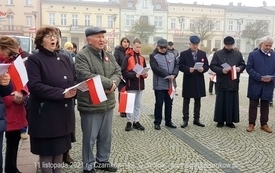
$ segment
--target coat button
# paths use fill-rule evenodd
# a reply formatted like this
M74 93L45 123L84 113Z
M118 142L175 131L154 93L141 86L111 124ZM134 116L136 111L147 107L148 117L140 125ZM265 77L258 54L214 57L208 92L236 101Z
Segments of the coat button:
M64 79L67 79L67 76L64 76Z
M60 60L59 56L58 58L57 56L57 60Z
M66 105L65 103L65 107L68 107L67 103Z

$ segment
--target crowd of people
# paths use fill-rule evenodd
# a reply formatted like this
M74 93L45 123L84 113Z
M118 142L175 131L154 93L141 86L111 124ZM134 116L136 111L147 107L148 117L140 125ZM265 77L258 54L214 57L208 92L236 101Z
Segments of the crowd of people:
M105 36L106 30L99 27L90 27L85 30L87 44L78 52L76 43L66 42L62 48L60 43L61 31L57 28L49 26L38 29L35 38L36 50L30 55L23 55L19 40L6 36L0 36L0 63L11 63L19 57L29 57L25 63L28 79L28 84L22 88L16 88L8 71L0 75L0 149L2 149L4 131L7 145L6 151L5 168L5 173L20 173L17 167L17 152L20 139L26 139L26 126L28 126L31 152L39 156L42 173L61 173L61 167L54 167L42 166L48 164L60 164L64 162L71 165L74 161L70 155L71 143L76 141L75 132L75 107L77 99L77 109L80 113L82 134L82 160L84 173L94 173L96 169L100 169L111 172L116 172L118 168L109 162L111 152L112 130L112 121L117 103L115 95L116 89L118 89L118 103L122 93L130 93L135 95L133 112L120 112L120 117L126 117L125 131L139 130L143 131L145 128L140 121L140 110L143 90L145 89L145 81L148 76L148 72L138 74L135 69L137 65L141 68L147 68L146 60L141 51L142 41L137 38L131 42L127 37L121 38L120 45L115 48L114 55L106 48L107 40ZM200 40L199 36L190 36L189 49L179 52L173 48L173 42L162 39L158 40L155 48L148 58L153 77L153 88L155 97L154 114L154 130L161 130L164 103L164 117L165 125L169 128L178 128L172 121L172 113L173 97L170 91L176 91L177 86L176 79L180 71L183 73L182 94L183 99L182 114L183 121L181 128L187 127L189 122L189 107L191 99L194 99L193 124L202 127L206 126L200 121L201 115L201 99L206 96L204 73L209 73L210 80L209 85L209 95L215 93L216 97L214 116L213 118L219 128L225 126L235 128L234 123L239 123L239 85L241 73L246 70L249 76L248 84L249 114L247 132L252 132L255 127L258 105L261 113L260 123L262 130L269 133L273 131L268 127L269 103L273 96L275 69L275 54L272 50L274 39L268 36L262 38L259 48L250 53L246 64L240 51L234 48L235 39L229 35L223 39L224 47L219 50L214 47L208 59L205 51L199 49ZM71 87L78 83L94 77L99 75L107 100L97 104L92 101L89 91L83 92ZM2 165L3 159L0 153L0 172L4 171ZM96 153L93 152L96 144Z

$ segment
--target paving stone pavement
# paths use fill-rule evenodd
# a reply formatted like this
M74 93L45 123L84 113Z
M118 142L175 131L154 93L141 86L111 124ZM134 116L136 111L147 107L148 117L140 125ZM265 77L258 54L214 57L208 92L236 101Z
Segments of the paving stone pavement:
M172 129L161 126L162 130L158 131L154 130L153 125L154 96L152 88L152 75L151 72L146 80L146 89L143 93L140 123L146 127L145 131L139 131L135 130L128 132L124 131L126 123L126 119L121 117L116 113L113 120L113 128L112 151L110 161L118 167L118 172L125 173L144 173L151 172L158 173L162 172L167 173L220 173L225 172L231 173L235 172L254 173L270 173L275 172L275 156L274 158L275 142L274 133L269 134L260 130L258 122L254 132L248 133L245 129L247 125L248 117L248 99L246 98L247 82L247 75L245 72L241 77L239 97L240 95L240 123L236 124L237 129L223 128L216 128L213 118L215 99L215 95L208 95L202 99L201 116L201 121L207 125L203 128L192 125L192 118L190 118L189 126L184 129L180 128L182 121L182 105L181 88L177 87L178 96L174 99L173 106L173 122L179 127L176 129ZM76 160L75 164L70 167L63 168L63 172L74 173L82 172L81 152L81 143L82 137L80 124L79 122L80 118L77 111L76 118L76 132L77 140L70 151L71 156ZM275 108L270 108L270 119L269 124L271 128L275 130ZM182 78L182 73L177 77L178 86L181 86ZM208 91L208 75L205 73L206 88ZM190 103L190 116L193 109L193 102Z

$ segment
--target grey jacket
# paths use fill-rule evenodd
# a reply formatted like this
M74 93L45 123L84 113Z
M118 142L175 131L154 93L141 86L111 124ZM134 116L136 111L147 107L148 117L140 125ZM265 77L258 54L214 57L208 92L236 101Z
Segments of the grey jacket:
M164 53L166 54L159 53L156 49L150 56L150 65L153 72L153 89L156 90L168 90L171 84L170 80L168 79L164 79L166 76L173 75L177 76L179 71L178 63L176 58L174 54L169 52ZM176 86L175 79L174 81L174 86Z

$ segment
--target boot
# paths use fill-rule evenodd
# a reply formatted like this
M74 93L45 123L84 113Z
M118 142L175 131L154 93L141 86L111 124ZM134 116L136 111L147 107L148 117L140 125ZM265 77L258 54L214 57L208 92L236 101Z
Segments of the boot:
M72 165L72 163L75 161L70 157L69 152L70 151L68 151L64 153L63 156L63 162L67 164Z
M181 128L184 128L188 126L188 121L183 121L183 125L181 125Z

